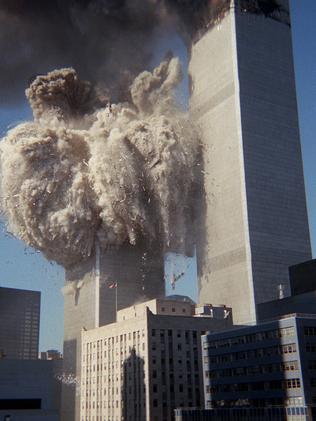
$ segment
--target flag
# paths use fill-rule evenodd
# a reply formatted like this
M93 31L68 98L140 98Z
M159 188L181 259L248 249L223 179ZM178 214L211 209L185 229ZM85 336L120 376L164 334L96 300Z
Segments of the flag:
M109 284L108 288L111 289L117 288L117 282L113 282Z

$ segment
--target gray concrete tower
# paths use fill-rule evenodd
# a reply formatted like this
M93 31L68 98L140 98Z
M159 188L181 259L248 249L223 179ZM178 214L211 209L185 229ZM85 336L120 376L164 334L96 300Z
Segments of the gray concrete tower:
M191 51L190 72L192 82L191 113L200 128L204 147L205 202L203 207L202 224L206 229L199 235L198 256L200 301L232 306L234 322L243 323L256 320L256 304L278 298L278 285L283 284L284 294L289 296L288 266L310 259L311 255L299 132L288 0L218 0L213 2L213 6L208 17L195 34Z
M109 248L106 252L97 253L88 260L77 266L72 271L66 271L64 322L64 359L63 363L64 379L62 390L62 421L79 421L81 357L81 329L85 330L115 322L116 314L116 305L118 310L149 299L164 297L164 269L163 256L160 250L149 250L148 244L139 244L135 246L127 245L119 248ZM109 287L111 283L117 283L117 289Z

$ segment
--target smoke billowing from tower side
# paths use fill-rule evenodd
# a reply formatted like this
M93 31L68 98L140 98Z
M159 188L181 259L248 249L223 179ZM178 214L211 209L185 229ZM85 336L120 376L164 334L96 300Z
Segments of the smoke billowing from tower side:
M37 78L26 91L35 117L34 122L21 124L11 131L0 145L2 206L12 232L29 245L41 251L49 258L69 269L82 260L92 255L96 238L104 250L109 246L122 246L125 242L132 245L146 241L149 247L154 245L162 250L174 249L184 252L193 247L188 242L194 216L195 202L192 197L197 178L198 143L195 134L185 114L177 111L173 98L173 89L182 77L178 59L168 58L152 72L143 72L134 80L129 92L131 102L103 105L88 82L82 82L73 69L62 69Z

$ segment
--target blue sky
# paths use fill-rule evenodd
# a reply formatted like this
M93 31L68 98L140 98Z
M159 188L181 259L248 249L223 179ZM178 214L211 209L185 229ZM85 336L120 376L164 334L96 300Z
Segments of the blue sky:
M307 199L312 243L315 251L316 241L316 170L314 162L316 154L316 143L314 138L316 130L316 0L292 0L292 27L299 114ZM23 243L6 233L4 224L2 224L0 232L0 286L6 286L16 288L38 290L42 292L40 350L45 350L55 348L62 350L63 318L63 300L60 290L63 284L64 273L62 268L45 260L40 253L25 247ZM178 283L175 292L190 295L195 299L197 294L196 281L196 268L193 260L178 259L177 262L170 254L166 260L166 268L176 267L176 272L186 271L187 275ZM31 118L31 112L26 102L17 107L8 109L0 108L0 138L4 135L8 128L23 120ZM171 45L166 35L157 47L154 61L158 62L164 54L166 49L171 48L180 55L184 65L186 61L184 49L179 38L173 39ZM180 96L187 99L187 89L184 80ZM167 287L167 293L173 293L168 282Z

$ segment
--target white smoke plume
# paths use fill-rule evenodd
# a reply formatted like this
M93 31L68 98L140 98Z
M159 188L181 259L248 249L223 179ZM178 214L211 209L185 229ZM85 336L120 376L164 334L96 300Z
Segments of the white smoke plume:
M112 245L120 246L127 242L134 244L144 240L156 247L185 251L191 238L195 204L194 195L197 179L195 171L199 153L197 137L185 113L178 111L174 101L174 89L181 79L181 69L177 58L168 58L151 72L143 72L135 79L130 88L130 102L102 105L88 82L81 81L73 69L56 70L45 75L37 77L26 92L34 113L34 122L23 123L10 131L0 144L1 172L1 205L11 231L28 245L42 251L46 257L68 268L91 255L97 237L102 248Z

